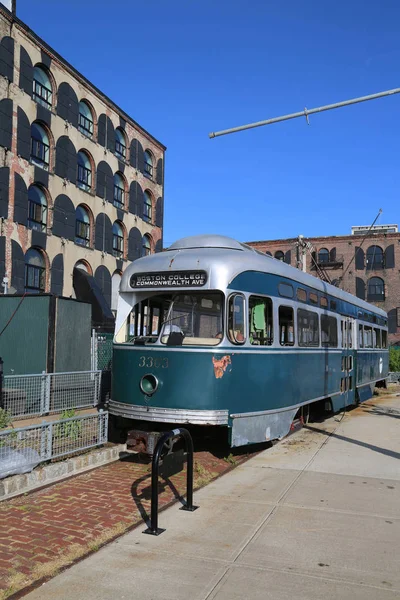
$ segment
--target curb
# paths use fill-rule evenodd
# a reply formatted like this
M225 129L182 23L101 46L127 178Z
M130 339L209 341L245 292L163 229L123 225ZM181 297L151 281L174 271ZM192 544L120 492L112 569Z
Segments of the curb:
M126 444L119 444L112 447L96 449L83 455L72 457L62 461L45 465L37 468L29 473L10 476L0 481L0 502L10 499L18 495L36 490L37 489L63 480L67 478L115 461L119 459L121 452L126 452Z

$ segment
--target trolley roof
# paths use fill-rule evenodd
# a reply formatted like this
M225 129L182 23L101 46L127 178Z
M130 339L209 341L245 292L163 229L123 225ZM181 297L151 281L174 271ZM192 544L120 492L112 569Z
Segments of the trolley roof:
M137 274L169 273L196 271L205 271L207 275L207 282L201 289L217 289L223 291L227 289L231 281L238 275L246 271L256 271L284 277L360 307L386 317L386 312L360 299L355 296L285 263L250 247L229 237L218 235L198 235L180 239L170 246L166 251L141 258L136 260L126 268L121 281L120 292L137 292L139 289L132 289L130 282L132 275ZM150 291L154 293L155 288L142 286L140 292ZM184 286L189 290L197 288ZM180 288L174 287L175 291Z

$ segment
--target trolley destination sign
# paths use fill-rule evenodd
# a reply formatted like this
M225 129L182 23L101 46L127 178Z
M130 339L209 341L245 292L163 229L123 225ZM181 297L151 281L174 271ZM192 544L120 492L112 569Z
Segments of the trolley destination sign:
M172 272L152 273L136 273L131 276L130 281L130 286L133 288L158 288L181 287L203 287L207 282L207 274L203 271L170 271Z

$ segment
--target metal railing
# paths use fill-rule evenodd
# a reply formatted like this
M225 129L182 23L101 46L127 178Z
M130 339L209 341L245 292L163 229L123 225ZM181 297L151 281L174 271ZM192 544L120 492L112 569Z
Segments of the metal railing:
M388 383L400 383L400 372L389 372L388 377Z
M10 412L12 417L24 418L60 412L70 409L82 408L95 406L100 402L101 370L57 373L48 373L24 375L6 375L3 379L2 401L4 409Z
M79 452L107 443L108 421L108 412L100 412L95 415L69 418L27 427L8 429L0 432L0 479L9 475L26 473L42 462Z

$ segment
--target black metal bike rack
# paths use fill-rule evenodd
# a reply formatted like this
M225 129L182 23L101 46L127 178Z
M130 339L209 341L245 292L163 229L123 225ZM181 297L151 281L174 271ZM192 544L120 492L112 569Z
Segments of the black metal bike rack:
M158 536L166 530L158 527L158 488L159 462L162 450L165 444L170 438L175 437L182 436L185 441L187 456L187 484L186 503L180 510L192 512L199 507L193 505L193 442L190 434L185 428L180 428L163 433L158 441L152 459L151 496L151 513L150 526L142 533Z

